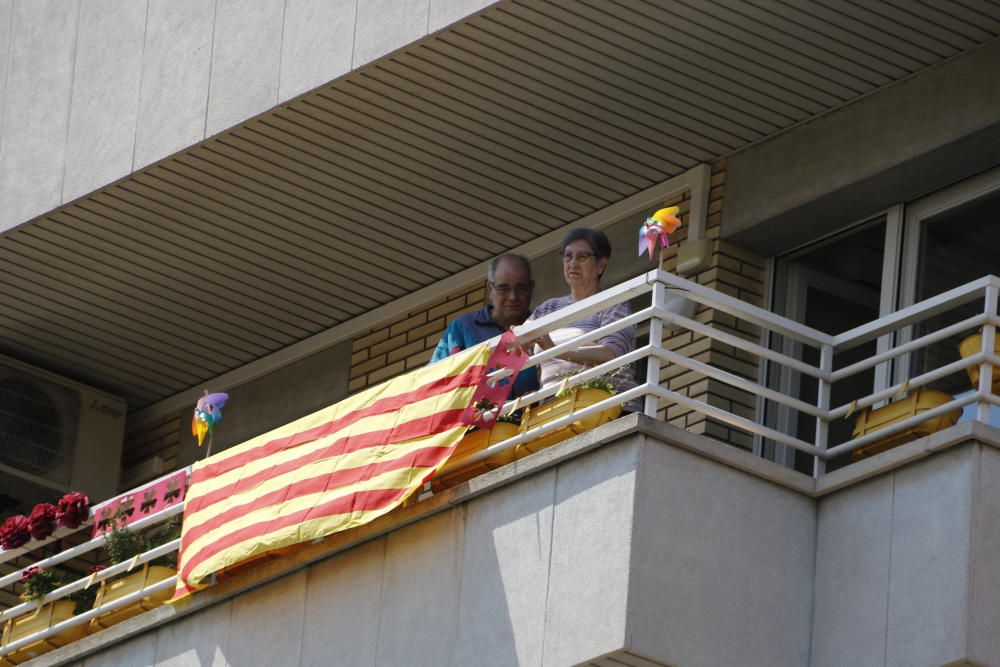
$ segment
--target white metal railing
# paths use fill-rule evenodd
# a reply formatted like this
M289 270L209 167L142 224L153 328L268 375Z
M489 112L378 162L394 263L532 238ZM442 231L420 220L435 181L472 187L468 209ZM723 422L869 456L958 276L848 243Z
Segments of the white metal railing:
M641 396L645 398L644 413L656 417L663 403L678 405L744 431L796 449L813 456L815 477L824 474L826 461L976 402L978 420L987 421L989 405L1000 405L1000 398L992 394L993 365L1000 365L1000 357L993 352L997 315L997 300L1000 278L987 276L841 334L833 336L680 277L656 269L517 329L519 343L528 342L588 315L638 296L650 295L650 305L631 316L531 356L525 367L536 365L626 326L648 322L650 343L615 360L585 370L567 380L568 387L604 375L624 365L645 359L647 367L646 383L579 412L522 433L445 467L444 472L475 463L561 428L574 421ZM827 442L831 422L974 366L980 366L979 384L975 391L871 433L832 446ZM816 402L809 402L662 346L663 327L667 324L753 354L758 363L770 363L817 380ZM664 364L672 364L815 419L815 431L809 439L773 428L664 386L659 377ZM837 406L830 405L833 385L886 362L914 353L957 334L976 329L982 330L982 348L978 353ZM818 350L820 363L816 366L743 337L667 310L663 305L669 293L678 294L706 306ZM904 329L976 300L982 300L983 312L923 336L899 344L839 370L833 368L834 354ZM546 399L561 389L553 384L505 405L502 414Z
M977 419L987 420L990 405L1000 405L1000 398L992 393L993 365L1000 365L1000 357L993 352L998 324L997 303L1000 280L991 275L834 337L689 280L656 269L516 329L519 343L526 343L611 306L636 299L645 302L636 313L530 356L526 367L535 366L629 326L645 326L649 342L617 358L583 370L569 378L507 402L501 412L506 413L547 400L567 387L608 375L625 366L645 361L645 378L637 378L638 385L592 405L484 449L474 455L446 465L442 473L480 461L618 405L640 399L644 413L655 418L666 406L676 405L745 432L799 450L813 457L815 477L823 475L828 460L972 403L978 404ZM831 422L978 364L980 381L973 392L875 432L832 445L827 441ZM982 331L981 351L965 359L931 369L907 381L858 397L844 405L831 405L832 385L971 329ZM781 430L685 394L661 380L662 371L672 365L815 419L815 431L806 436ZM696 359L663 346L667 328L714 340L753 356L753 360L816 379L816 401L808 401L784 391L760 384L709 361ZM715 327L667 308L668 299L681 294L687 299L819 351L818 366L768 347L759 341ZM833 369L833 354L908 328L977 299L983 303L983 311L954 324L899 344L840 369ZM42 604L64 597L179 549L179 539L150 550L128 563L119 564L65 585L39 600L19 604L0 613L0 623L31 612ZM1 656L176 584L172 578L0 648ZM45 570L104 546L103 535L33 564ZM143 530L183 511L182 503L132 524L133 530ZM25 568L0 577L0 588L14 584ZM28 554L24 549L0 553L0 564Z
M181 539L175 539L150 549L125 562L115 564L63 585L40 598L23 602L0 612L0 631L8 621L32 613L44 604L67 598L75 593L91 586L98 586L105 580L131 571L153 560L178 551ZM45 629L0 646L0 657L4 656L77 626L90 623L94 618L136 602L147 596L172 588L176 585L176 575L122 597L103 603L99 606ZM53 555L34 562L28 566L15 568L13 572L0 577L0 588L9 586L19 580L23 572L30 567L46 570L81 557L104 546L107 540L103 533L93 538ZM75 529L60 528L45 540L36 540L21 548L0 552L0 563L11 563L54 541L82 531L90 531L96 518L92 508L90 518ZM181 514L184 507L183 503L177 503L133 522L127 527L132 531L143 531ZM156 483L155 481L143 485L131 493L136 493ZM177 474L176 470L165 478Z

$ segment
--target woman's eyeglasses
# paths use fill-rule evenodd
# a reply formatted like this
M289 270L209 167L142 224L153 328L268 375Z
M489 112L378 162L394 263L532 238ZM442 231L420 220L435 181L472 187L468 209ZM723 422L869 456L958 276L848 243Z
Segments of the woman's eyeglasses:
M595 257L595 253L579 253L575 254L567 253L562 256L563 263L568 264L575 261L579 264L586 264L591 258Z

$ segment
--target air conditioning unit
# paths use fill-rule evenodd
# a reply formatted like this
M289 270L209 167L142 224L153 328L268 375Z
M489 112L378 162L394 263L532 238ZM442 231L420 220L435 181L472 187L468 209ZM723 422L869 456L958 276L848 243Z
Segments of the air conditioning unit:
M0 355L0 492L22 505L46 501L72 490L85 492L94 503L118 494L126 405L125 400Z

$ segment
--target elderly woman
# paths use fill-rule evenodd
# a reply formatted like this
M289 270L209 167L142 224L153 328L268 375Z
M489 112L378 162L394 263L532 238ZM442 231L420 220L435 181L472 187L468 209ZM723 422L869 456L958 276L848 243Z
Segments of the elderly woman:
M540 318L599 292L601 278L607 266L612 250L606 235L598 230L580 228L568 232L562 243L563 274L570 290L569 295L547 300L535 309L528 321ZM635 327L627 327L540 364L540 379L542 387L559 382L565 377L576 374L588 367L596 366L633 350L635 346ZM627 303L620 303L564 326L537 340L538 346L547 349L631 314ZM610 379L620 392L636 386L632 366L621 367ZM627 411L640 410L640 401L633 400L622 406Z

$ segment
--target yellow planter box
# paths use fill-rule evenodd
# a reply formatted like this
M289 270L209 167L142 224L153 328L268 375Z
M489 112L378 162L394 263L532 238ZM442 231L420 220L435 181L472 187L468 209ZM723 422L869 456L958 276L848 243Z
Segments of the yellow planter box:
M123 578L110 582L106 580L101 583L94 602L94 608L121 598L176 575L176 569L164 566L150 566L147 562L140 570ZM136 602L105 613L91 620L91 631L96 631L116 624L162 605L173 595L173 590L168 589L146 596Z
M59 600L41 606L34 611L23 616L11 619L6 623L3 634L3 646L69 619L74 615L75 602L71 600ZM15 665L25 662L59 647L83 638L87 633L87 624L82 624L29 645L19 650L4 656L0 661Z
M952 396L940 391L920 389L904 399L875 410L865 409L858 416L853 434L854 438L872 433L908 418L942 405L952 400ZM880 453L920 437L925 436L955 424L963 411L959 408L950 412L928 420L902 432L871 443L854 451L853 457L855 461Z
M964 339L959 345L959 353L962 358L966 358L975 354L981 350L982 346L982 335L978 333ZM974 390L978 389L980 372L980 365L975 365L966 369L971 381ZM994 365L992 372L992 393L996 394L1000 394L1000 367ZM1000 354L1000 331L994 340L994 354Z
M521 424L526 431L546 424L609 398L612 394L600 389L591 388L573 389L569 395L561 397L538 406L527 407ZM519 457L539 451L574 436L616 419L621 413L621 406L614 407L583 419L572 422L568 425L519 446Z
M490 446L497 444L515 436L520 432L517 425L505 422L498 422L489 430L481 429L467 433L460 442L448 462L448 466L457 465L458 467L442 475L436 475L431 481L432 489L435 493L454 486L492 470L508 464L515 460L516 452L513 448L467 466L460 465L462 461Z

